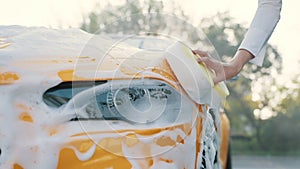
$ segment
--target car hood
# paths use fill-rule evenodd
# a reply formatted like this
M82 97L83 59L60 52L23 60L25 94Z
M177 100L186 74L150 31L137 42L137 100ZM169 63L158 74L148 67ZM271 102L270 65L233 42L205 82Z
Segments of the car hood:
M62 30L58 30L43 28L27 28L15 26L16 27L0 27L1 46L0 55L1 59L0 64L0 68L2 75L7 74L14 75L16 80L39 80L31 78L34 75L47 77L63 81L86 80L96 80L116 78L130 78L133 76L156 76L162 75L168 79L175 80L174 76L165 64L163 57L163 52L155 51L147 51L139 49L119 41L114 40L107 36L101 35L93 35L77 29ZM0 83L12 83L13 79L10 78L6 80L3 78ZM149 75L149 72L156 72L153 74ZM166 72L169 76L165 76ZM29 74L31 76L25 76Z
M176 42L165 50L155 51L139 49L123 42L129 37L124 36L124 39L120 39L116 40L104 35L93 35L78 29L57 30L39 27L33 27L29 28L20 26L1 26L0 29L0 84L11 84L29 81L37 83L47 83L52 86L64 81L88 81L118 79L147 78L161 79L171 84L180 83L193 100L200 104L205 103L211 104L212 97L220 96L223 100L228 94L228 90L224 84L213 86L211 78L206 68L202 66L198 70L196 62L186 58L190 55L183 51L186 47L181 43ZM217 94L212 93L217 91Z

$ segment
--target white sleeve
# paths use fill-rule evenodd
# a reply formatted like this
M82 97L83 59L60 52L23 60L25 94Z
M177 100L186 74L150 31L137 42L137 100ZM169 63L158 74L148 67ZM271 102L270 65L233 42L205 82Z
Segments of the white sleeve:
M265 56L266 49L266 45L280 18L280 14L282 5L282 0L258 0L258 7L256 13L248 30L239 48L240 49L245 49L251 53L254 57L250 62L259 66L263 65L263 61Z

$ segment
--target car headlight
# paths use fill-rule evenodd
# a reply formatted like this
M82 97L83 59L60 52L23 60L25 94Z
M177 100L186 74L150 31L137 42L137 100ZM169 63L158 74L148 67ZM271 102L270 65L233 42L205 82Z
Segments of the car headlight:
M110 109L115 108L121 116L128 120L132 122L143 123L147 123L152 122L159 118L165 110L168 104L167 101L168 98L171 94L170 90L163 88L150 88L144 85L143 88L139 87L135 87L123 88L116 91L111 99L109 97L107 102L112 101L113 107ZM169 91L167 93L164 91Z
M74 115L72 120L120 120L135 123L153 123L157 122L162 123L170 123L188 121L192 119L192 113L195 106L188 98L163 81L148 79L140 79L138 80L118 80L108 81L107 83L92 87L79 93L72 98L63 109L63 113L71 113Z

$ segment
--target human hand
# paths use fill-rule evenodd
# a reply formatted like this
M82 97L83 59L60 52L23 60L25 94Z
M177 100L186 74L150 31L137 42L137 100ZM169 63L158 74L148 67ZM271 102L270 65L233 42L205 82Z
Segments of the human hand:
M198 50L193 50L193 52L194 54L200 56L197 58L197 62L201 64L205 64L209 70L210 69L214 74L213 79L214 84L216 84L222 81L226 80L224 69L224 63L221 62L209 56L206 52Z
M209 69L214 72L215 76L213 78L214 85L222 81L230 79L235 76L241 71L243 67L249 60L253 58L252 54L246 50L238 50L235 56L230 62L226 63L217 60L211 57L205 52L198 50L193 50L193 53L201 57L196 58L198 63L204 63L208 68Z

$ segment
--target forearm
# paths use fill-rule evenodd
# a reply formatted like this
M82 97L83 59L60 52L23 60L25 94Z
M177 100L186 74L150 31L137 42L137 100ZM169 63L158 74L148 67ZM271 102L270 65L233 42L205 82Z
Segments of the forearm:
M250 60L254 57L251 53L246 50L241 49L239 50L238 50L234 57L230 62L226 63L223 64L224 68L225 76L226 80L230 79L235 76L242 70L244 65Z

